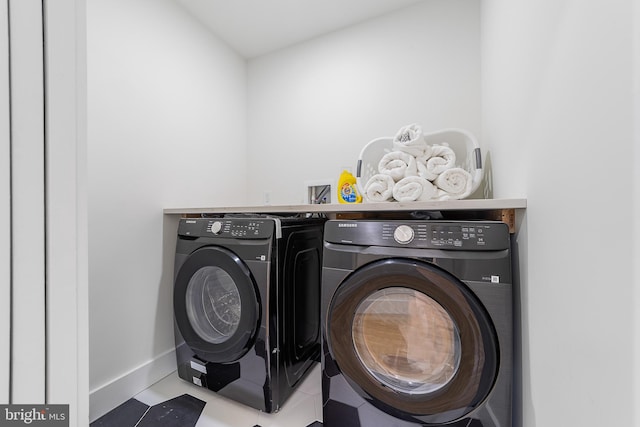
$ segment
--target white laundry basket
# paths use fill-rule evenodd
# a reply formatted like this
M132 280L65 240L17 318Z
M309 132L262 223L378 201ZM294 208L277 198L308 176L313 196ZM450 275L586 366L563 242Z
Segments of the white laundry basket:
M463 168L472 175L472 195L479 187L483 177L483 171L481 149L474 135L462 129L451 128L423 134L428 145L447 143L456 154L456 166ZM371 141L361 150L357 164L356 173L357 187L361 194L365 194L364 189L366 184L372 176L378 173L378 165L383 156L393 150L393 137L381 137Z

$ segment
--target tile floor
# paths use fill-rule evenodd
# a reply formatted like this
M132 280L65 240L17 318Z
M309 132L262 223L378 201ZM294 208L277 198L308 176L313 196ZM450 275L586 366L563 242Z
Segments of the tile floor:
M138 401L150 406L172 399L183 394L187 394L206 402L201 415L194 427L304 427L321 425L318 421L322 420L321 370L320 364L316 365L290 398L285 402L280 411L274 414L268 414L246 406L220 396L210 391L191 384L179 378L175 372L134 397Z

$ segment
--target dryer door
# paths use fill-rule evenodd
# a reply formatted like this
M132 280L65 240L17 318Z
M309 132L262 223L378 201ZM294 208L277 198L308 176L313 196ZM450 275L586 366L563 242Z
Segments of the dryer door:
M235 254L228 249L213 246L199 249L191 254L184 262L176 276L174 291L174 313L177 325L187 345L204 361L221 363L234 361L240 358L253 346L259 326L261 307L255 280L246 264Z
M327 320L329 352L353 388L369 401L384 411L400 418L423 423L447 423L463 417L483 402L493 387L497 375L499 358L496 332L485 309L464 283L445 271L427 262L399 258L380 260L364 266L349 275L339 286L330 305Z
M320 227L294 231L289 237L286 245L284 270L281 295L283 311L279 321L284 340L281 347L287 382L292 388L302 378L319 354L320 350L320 299L322 255L322 231Z

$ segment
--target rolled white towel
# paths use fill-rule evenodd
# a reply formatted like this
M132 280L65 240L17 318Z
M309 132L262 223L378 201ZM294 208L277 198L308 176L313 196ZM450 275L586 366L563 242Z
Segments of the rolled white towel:
M437 188L432 183L425 179L418 176L410 176L402 179L395 184L393 188L393 198L400 202L425 201L434 198L437 194Z
M407 153L397 151L393 151L384 155L381 159L378 166L378 172L391 176L396 182L407 176L413 176L417 175L417 169L416 158Z
M473 179L470 173L461 168L452 168L442 172L433 182L439 190L437 197L440 200L462 199L468 197L471 193L473 183Z
M364 191L364 197L366 202L383 202L390 201L393 197L393 189L395 182L391 176L386 174L375 174L366 183Z
M422 157L430 155L431 147L425 140L421 126L417 124L412 124L407 126L402 127L393 138L393 146L394 150L401 151L416 157Z
M423 157L416 159L417 175L417 176L421 177L430 181L433 181L438 175L429 171L427 168L426 163L426 159Z
M455 153L446 143L442 145L436 144L431 146L431 155L422 157L417 160L426 166L426 170L423 173L425 178L432 181L439 175L446 170L453 168L455 166L456 158Z

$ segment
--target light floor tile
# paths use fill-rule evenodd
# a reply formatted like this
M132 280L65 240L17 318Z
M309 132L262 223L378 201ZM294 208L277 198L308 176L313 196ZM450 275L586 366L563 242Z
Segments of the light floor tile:
M321 421L323 420L323 405L322 394L320 394L315 396L315 402L316 420Z
M308 394L321 394L321 365L318 363L316 363L309 373L306 378L303 379L302 383L298 386L297 391L301 391Z
M294 393L284 404L279 412L272 414L268 414L218 395L208 390L191 384L179 378L176 371L134 397L138 400L148 405L154 405L185 393L207 402L196 427L253 427L257 425L264 427L305 427L321 419L322 412L321 389L320 379L322 374L319 363L312 370L299 386Z
M260 413L258 423L262 427L305 427L317 420L315 408L315 397L311 395L306 395L299 393L292 396L283 406L280 411L274 414Z

